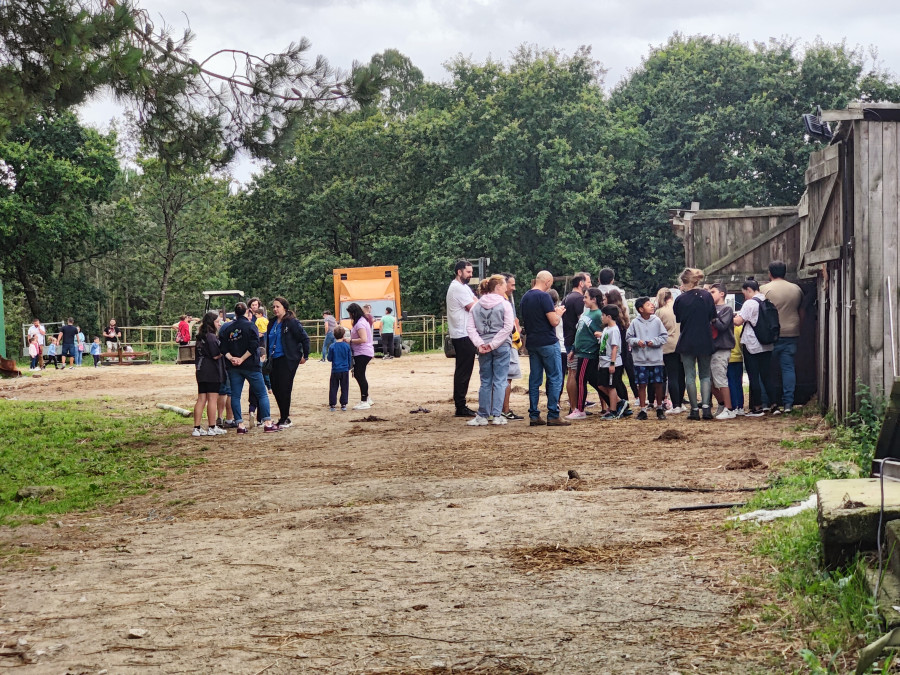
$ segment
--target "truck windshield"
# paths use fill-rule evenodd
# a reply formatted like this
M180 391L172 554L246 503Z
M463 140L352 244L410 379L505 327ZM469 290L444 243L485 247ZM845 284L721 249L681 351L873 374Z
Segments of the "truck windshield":
M390 307L396 317L396 306L394 300L357 300L356 302L361 308L367 304L371 305L373 316L377 319L384 315L386 308ZM346 309L352 302L342 302L340 309L340 319L350 319Z

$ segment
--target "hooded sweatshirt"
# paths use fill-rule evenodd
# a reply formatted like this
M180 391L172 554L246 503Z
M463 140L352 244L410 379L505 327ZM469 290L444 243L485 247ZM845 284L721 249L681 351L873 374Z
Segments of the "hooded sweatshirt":
M467 332L476 349L487 342L493 351L510 339L514 323L512 307L505 297L496 293L488 293L480 298L471 309L467 318Z
M639 315L630 324L626 334L626 340L631 348L633 361L635 366L662 366L664 362L663 355L663 347L669 339L669 334L663 322L655 314L646 319ZM646 344L645 348L638 346L638 341L642 341Z

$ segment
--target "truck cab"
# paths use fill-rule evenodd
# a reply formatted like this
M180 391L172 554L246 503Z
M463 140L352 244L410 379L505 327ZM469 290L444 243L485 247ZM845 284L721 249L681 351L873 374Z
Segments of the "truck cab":
M375 352L383 351L381 336L381 319L384 315L386 308L390 307L396 319L392 351L391 356L401 357L401 318L402 314L399 279L399 270L397 266L374 266L372 267L342 268L333 270L335 308L335 316L341 325L348 329L352 327L346 307L355 302L361 306L370 305L375 322L373 328L373 336Z

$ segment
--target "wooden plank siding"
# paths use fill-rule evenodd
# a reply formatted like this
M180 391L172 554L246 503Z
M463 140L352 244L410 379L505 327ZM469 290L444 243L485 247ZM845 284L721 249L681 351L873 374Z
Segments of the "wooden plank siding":
M852 401L856 388L856 377L863 384L867 384L869 370L866 366L868 355L868 308L866 293L868 288L867 267L869 256L869 239L867 226L870 203L868 196L869 176L869 123L857 121L854 125L854 165L856 169L853 191L856 196L854 212L853 246L852 255L860 272L847 281L853 284L849 302L852 318L847 323L851 325L852 334L854 338L853 351L846 363L854 366L851 380L844 384ZM863 329L861 335L858 329Z
M885 124L883 130L883 220L883 236L882 263L885 280L881 285L885 292L883 332L884 356L884 385L886 393L893 385L899 371L895 362L897 357L897 323L898 295L900 268L898 257L898 228L900 228L900 173L897 169L900 164L898 156L898 144L900 144L900 124ZM894 331L891 330L890 317L893 313ZM890 284L884 284L889 278Z
M869 354L868 371L862 380L878 395L884 395L887 390L884 385L884 321L886 310L884 299L884 271L882 250L884 245L883 210L884 149L883 144L883 123L863 122L869 126L868 167L868 223L861 228L867 239L867 267L864 274L857 275L863 277L866 295L864 303L859 295L859 305L867 305L868 325L861 325L866 332Z

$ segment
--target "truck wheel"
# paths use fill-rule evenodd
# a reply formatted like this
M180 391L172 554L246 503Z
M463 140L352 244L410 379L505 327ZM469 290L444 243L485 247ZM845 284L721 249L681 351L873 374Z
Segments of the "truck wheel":
M400 338L396 337L393 344L393 356L396 358L400 358L403 352L402 349L402 342Z

